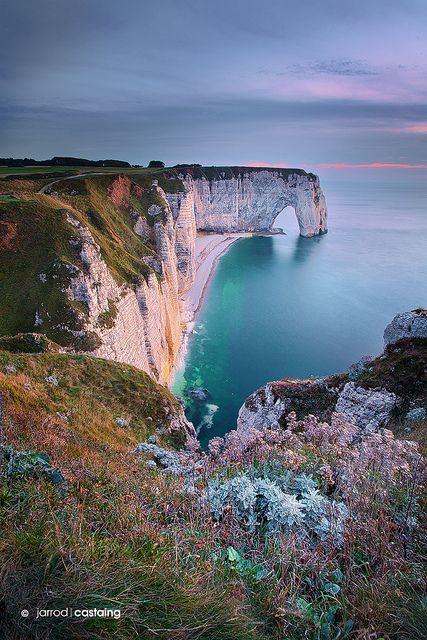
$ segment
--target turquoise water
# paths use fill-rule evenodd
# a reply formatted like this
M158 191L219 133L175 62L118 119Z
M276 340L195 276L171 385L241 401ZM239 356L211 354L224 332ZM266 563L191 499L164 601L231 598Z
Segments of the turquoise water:
M379 353L382 349L382 336L385 326L397 312L427 305L427 182L421 179L397 181L394 176L388 182L322 181L329 211L329 234L311 239L299 238L294 211L286 208L274 225L284 227L287 235L243 239L235 243L221 259L210 285L191 340L184 369L177 374L173 387L174 392L185 399L188 416L198 429L202 443L235 427L238 410L247 396L268 381L288 377L320 376L344 370L363 355ZM187 388L202 387L208 390L210 396L202 401L188 397Z

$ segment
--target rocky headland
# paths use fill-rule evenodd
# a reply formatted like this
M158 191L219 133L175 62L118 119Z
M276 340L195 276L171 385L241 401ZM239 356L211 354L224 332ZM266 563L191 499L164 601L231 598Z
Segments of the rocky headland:
M18 287L24 279L24 296L10 294L9 317L4 319L3 334L37 331L46 335L65 348L131 364L145 371L161 383L169 383L182 341L183 330L198 308L206 283L218 257L237 238L246 233L270 232L280 210L289 205L294 208L302 236L308 237L327 232L327 214L325 201L317 176L298 169L264 169L232 167L190 168L120 175L90 175L52 180L3 179L0 186L8 191L12 200L1 202L3 235L1 251L11 270L4 290ZM196 238L199 233L217 234L213 241Z
M421 640L425 635L425 494L427 475L422 452L426 444L427 313L423 308L397 315L385 330L384 352L376 357L364 357L346 372L319 379L275 381L252 394L241 409L237 427L202 451L180 403L161 383L169 379L179 349L186 315L195 313L219 254L242 234L269 231L276 211L290 202L300 214L300 228L307 236L327 229L317 178L296 170L194 169L181 173L82 176L52 182L44 178L14 181L14 192L1 202L2 305L0 350L0 634L7 638L111 638L260 640L338 638ZM116 612L114 619L35 618L37 610L72 610L76 608ZM208 399L208 389L192 388L193 398Z
M241 407L238 418L238 431L242 433L253 428L262 430L266 426L279 429L285 425L289 412L295 412L298 418L311 414L327 422L335 414L339 414L356 425L363 434L375 432L382 428L389 428L409 433L418 415L421 423L425 418L427 395L427 311L422 309L397 314L384 331L384 352L376 357L364 357L346 372L318 379L296 380L286 379L269 383L252 394Z

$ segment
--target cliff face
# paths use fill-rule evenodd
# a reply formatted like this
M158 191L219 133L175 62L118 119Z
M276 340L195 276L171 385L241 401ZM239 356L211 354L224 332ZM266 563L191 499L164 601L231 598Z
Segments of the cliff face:
M151 192L156 194L158 204L152 204L147 213L156 220L152 228L143 217L139 216L134 228L137 233L153 243L159 259L158 270L162 277L159 283L151 276L146 287L136 289L136 296L142 316L138 324L133 314L128 318L128 306L136 306L126 299L118 309L117 325L124 327L119 330L115 327L102 335L103 344L96 354L133 363L151 373L155 379L164 382L169 381L179 346L183 319L178 300L180 295L191 287L195 273L195 243L197 230L219 232L266 231L271 229L278 214L288 205L294 207L302 235L307 237L327 232L327 214L325 200L317 177L300 171L239 170L230 175L218 168L216 175L178 174L186 190L169 193L166 183L163 190L154 178ZM141 331L145 337L141 341Z
M169 381L180 344L181 330L181 317L178 294L190 285L193 274L193 252L195 232L188 217L190 198L184 193L175 200L175 220L164 192L156 183L150 189L150 197L155 202L148 207L148 219L138 214L134 226L134 232L155 249L155 255L145 257L144 261L150 269L145 277L130 285L124 284L120 286L113 277L103 257L100 249L89 229L68 214L68 220L79 232L81 239L80 257L83 264L81 268L74 267L68 294L71 299L85 304L88 311L84 329L99 337L99 346L91 352L93 355L134 365L147 372L158 382L165 383ZM113 182L110 188L110 198L115 198L117 206L122 206L118 185ZM130 179L120 178L122 192L131 189Z
M9 266L16 270L16 277L21 278L22 268L32 265L26 278L29 289L28 309L23 307L17 292L16 309L11 307L6 333L39 331L67 348L134 365L150 374L158 382L169 383L180 344L183 322L180 296L192 286L195 274L195 242L198 229L217 233L270 231L280 210L289 205L294 207L302 235L308 237L327 231L325 200L317 177L297 169L270 170L232 167L216 168L189 167L150 174L95 176L57 180L42 187L34 200L20 200L18 205L6 205L5 224L14 229L14 241L1 247L8 254ZM22 264L16 259L16 248L19 244L22 255ZM29 231L28 220L34 218L34 232ZM52 233L56 233L56 242L52 245ZM38 251L38 245L47 247L44 251ZM25 244L28 255L22 251Z
M194 191L190 189L185 192L179 192L175 194L165 194L168 203L173 216L175 241L174 242L174 248L176 259L177 275L179 291L183 292L189 289L193 282L195 274L195 257L196 223L194 201Z

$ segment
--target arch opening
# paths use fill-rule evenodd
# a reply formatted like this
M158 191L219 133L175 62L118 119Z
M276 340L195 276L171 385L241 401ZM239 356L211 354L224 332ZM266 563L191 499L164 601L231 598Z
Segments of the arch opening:
M284 234L295 235L300 235L300 229L299 222L297 218L295 209L292 205L288 205L283 208L277 215L274 219L271 225L270 230L273 232L280 232L280 229Z

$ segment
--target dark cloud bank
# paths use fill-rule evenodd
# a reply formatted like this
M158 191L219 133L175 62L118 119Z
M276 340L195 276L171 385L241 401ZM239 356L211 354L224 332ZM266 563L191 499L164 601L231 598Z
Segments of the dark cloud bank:
M280 163L306 166L327 163L407 162L413 164L426 164L427 108L427 4L422 0L381 0L350 3L334 0L297 2L293 0L243 0L208 2L204 0L164 0L158 3L135 0L109 1L22 0L3 5L0 32L0 156L30 156L75 155L92 158L116 157L140 164L159 156L169 163L188 161L207 164Z

